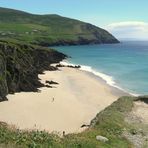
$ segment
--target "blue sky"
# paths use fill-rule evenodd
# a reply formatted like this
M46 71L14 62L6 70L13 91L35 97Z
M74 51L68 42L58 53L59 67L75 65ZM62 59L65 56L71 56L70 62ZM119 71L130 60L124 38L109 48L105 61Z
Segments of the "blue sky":
M140 36L142 38L148 38L148 31L148 15L147 17L148 11L148 0L0 0L0 6L3 7L12 8L22 10L33 13L42 14L58 14L64 16L78 19L87 22L89 22L96 25L104 28L108 30L115 35L120 38L136 38ZM131 34L130 35L131 28L132 30ZM135 35L134 33L135 30ZM123 34L124 31L124 36ZM127 32L128 34L125 33Z

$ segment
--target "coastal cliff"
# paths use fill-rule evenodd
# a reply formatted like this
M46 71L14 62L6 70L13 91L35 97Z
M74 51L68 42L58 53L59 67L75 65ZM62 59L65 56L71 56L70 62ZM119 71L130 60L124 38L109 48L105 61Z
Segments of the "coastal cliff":
M73 45L94 44L115 43L119 43L119 41L112 35L107 31L94 25L77 20L68 18L53 14L49 15L37 15L28 13L21 11L10 9L4 8L0 8L0 39L7 39L12 40L24 41L27 43L31 43L44 46L63 45Z
M9 93L13 93L23 91L38 91L37 87L40 87L45 86L39 82L38 74L43 72L45 70L54 70L56 69L51 66L49 66L50 64L59 62L60 61L66 57L65 55L54 50L37 46L23 44L10 42L2 41L0 41L0 101L2 101L6 99L6 95Z
M119 41L107 31L91 24L57 15L36 15L21 11L5 8L0 8L0 101L5 100L8 93L12 93L22 91L37 91L37 88L43 86L38 79L38 74L44 70L48 69L52 70L49 64L58 62L65 58L65 55L53 50L48 49L43 47L51 46L66 45L75 45L94 44L115 43L119 43Z

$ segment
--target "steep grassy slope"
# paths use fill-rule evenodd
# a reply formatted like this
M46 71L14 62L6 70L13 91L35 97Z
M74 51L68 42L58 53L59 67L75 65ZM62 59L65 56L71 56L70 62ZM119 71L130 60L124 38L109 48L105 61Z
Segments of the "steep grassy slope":
M65 58L65 55L54 50L37 46L33 46L25 44L15 43L17 42L0 41L0 101L6 99L5 97L8 93L12 93L20 91L37 91L37 88L42 86L44 85L40 83L38 79L38 73L40 73L44 70L53 70L51 66L48 66L52 63L55 63L60 61Z
M84 44L103 43L118 43L119 41L106 31L100 28L93 25L76 20L63 17L62 17L58 15L35 15L20 11L10 9L0 8L0 39L9 39L13 38L14 40L25 41L31 43L38 44L46 46L51 45L63 45L68 44L72 45L79 44Z

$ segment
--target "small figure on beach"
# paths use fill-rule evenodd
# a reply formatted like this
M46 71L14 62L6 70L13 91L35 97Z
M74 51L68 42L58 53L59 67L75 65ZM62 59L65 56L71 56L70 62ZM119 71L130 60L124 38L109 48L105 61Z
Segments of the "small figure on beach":
M63 131L63 138L65 135L65 131Z

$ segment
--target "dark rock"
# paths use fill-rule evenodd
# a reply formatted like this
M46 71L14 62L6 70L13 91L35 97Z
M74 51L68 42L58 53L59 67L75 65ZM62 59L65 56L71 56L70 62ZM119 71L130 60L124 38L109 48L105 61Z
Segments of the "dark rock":
M60 83L58 83L53 81L49 81L47 79L45 83L52 84L56 84L56 85Z
M147 104L148 104L148 96L140 96L134 101L141 101Z
M79 65L71 66L73 65L69 65L66 67L75 68L81 68L81 66Z
M45 87L50 88L51 88L53 87L49 85L45 85Z
M58 68L53 66L50 66L48 70L53 71L59 70L58 69Z
M137 130L135 129L131 129L130 132L132 135L136 135L137 134Z
M66 66L61 64L57 64L56 67L66 67Z
M89 125L83 124L81 127L82 128L91 126Z
M1 50L0 52L0 101L4 101L6 97L4 97L8 94L8 90L6 78L7 73L6 68L5 56Z
M67 65L57 64L56 67L63 67L76 68L81 68L81 66L79 65L73 65L75 66L71 65Z

